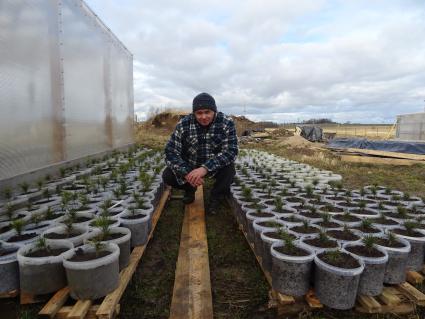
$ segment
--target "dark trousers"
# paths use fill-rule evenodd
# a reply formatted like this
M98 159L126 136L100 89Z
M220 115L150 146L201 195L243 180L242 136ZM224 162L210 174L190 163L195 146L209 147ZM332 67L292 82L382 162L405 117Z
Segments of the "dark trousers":
M234 165L233 163L229 165L224 167L223 167L215 172L216 173L212 176L215 180L211 193L211 197L226 195L230 194L230 186L236 173ZM192 187L187 181L184 185L179 185L174 174L168 166L164 171L162 176L164 183L173 187L174 188L182 189L189 192L195 192L196 188Z

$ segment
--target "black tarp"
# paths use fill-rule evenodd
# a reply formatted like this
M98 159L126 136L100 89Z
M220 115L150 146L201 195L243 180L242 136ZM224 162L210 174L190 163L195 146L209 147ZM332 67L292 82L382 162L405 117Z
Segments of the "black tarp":
M300 136L301 136L306 139L313 142L321 141L323 136L322 137L323 129L317 126L309 126L303 125L305 126L297 126L297 130L298 128L300 131Z
M365 149L385 151L394 152L416 154L425 155L425 142L412 142L391 140L387 140L383 141L379 140L371 140L356 138L335 138L330 140L327 147L336 148L352 148Z

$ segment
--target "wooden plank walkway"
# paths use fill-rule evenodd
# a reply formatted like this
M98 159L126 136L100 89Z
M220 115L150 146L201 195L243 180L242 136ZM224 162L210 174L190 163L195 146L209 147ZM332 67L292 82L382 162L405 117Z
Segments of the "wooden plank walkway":
M205 221L205 215L203 195L203 186L197 188L195 195L195 201L191 204L186 206L182 229L178 259L176 269L174 286L170 312L170 319L213 319L213 313L211 287L206 230Z

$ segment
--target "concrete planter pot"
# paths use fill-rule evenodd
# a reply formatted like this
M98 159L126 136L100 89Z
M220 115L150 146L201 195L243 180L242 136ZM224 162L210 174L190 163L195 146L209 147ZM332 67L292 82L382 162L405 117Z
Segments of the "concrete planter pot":
M13 244L8 244L4 242L0 241L0 293L7 293L17 289L19 289L19 268L17 260L17 252L20 246Z
M277 230L280 228L285 228L282 222L278 220L275 218L269 218L271 219L261 220L254 220L253 224L254 232L254 248L257 255L262 256L264 255L263 248L263 243L261 237L262 232L267 231Z
M146 244L149 234L150 230L152 227L152 223L151 214L145 213L141 210L135 210L134 215L128 211L121 215L119 219L121 226L130 229L131 233L131 246L133 247Z
M69 241L76 247L82 244L84 240L88 233L88 226L81 226L77 225L73 226L73 232L66 238L67 230L66 225L59 225L49 229L43 232L43 236L50 241L57 241L65 240ZM63 234L65 236L59 236Z
M385 272L384 279L384 283L391 284L399 284L404 282L406 278L406 273L408 257L411 249L410 243L406 240L398 237L397 241L401 244L400 247L387 247L377 243L377 247L380 247L387 251L388 256L388 260L387 265Z
M45 294L54 292L66 286L67 282L66 281L65 270L63 267L63 258L70 256L74 247L71 242L63 240L64 241L56 241L48 242L47 245L50 249L65 249L65 251L56 256L36 257L30 257L29 254L37 251L38 249L35 242L34 243L21 247L17 253L17 257L19 266L20 280L21 289L25 292L38 295L39 294Z
M407 270L419 271L423 268L425 252L425 233L419 230L416 232L419 236L415 237L406 235L401 235L396 233L397 229L394 229L393 231L396 237L405 239L405 240L409 241L411 248L407 261Z
M119 261L119 267L120 271L128 265L129 263L131 251L131 233L130 229L123 227L117 227L110 229L110 233L113 238L115 234L122 235L118 238L102 240L106 243L113 243L117 244L120 250ZM102 234L101 229L95 229L90 233L89 233L85 240L85 243L97 237Z
M254 241L254 231L253 222L256 220L263 221L275 218L275 214L274 214L270 212L257 212L253 210L249 210L246 214L246 228L247 234L249 241L253 243Z
M37 239L40 233L38 230L24 231L22 231L21 235L26 237L24 237L20 239L18 239L19 235L17 234L15 230L13 230L13 232L3 239L6 242L12 244L16 244L20 246L33 242Z
M370 296L377 296L382 292L384 285L383 286L384 281L385 271L388 260L388 254L385 249L380 247L375 248L384 255L380 257L366 257L359 254L354 254L358 257L362 259L365 265L364 271L361 275L359 284L358 293L359 294ZM348 250L352 247L361 245L361 243L349 243L344 245L344 249Z
M284 254L278 251L277 249L284 246L284 242L276 242L271 245L272 266L272 270L271 274L272 278L272 287L281 293L296 296L301 296L306 294L310 287L310 281L312 270L313 262L315 255L313 251L306 247L295 244L296 247L306 252L306 256L293 256Z
M74 261L73 258L78 254L84 254L95 253L95 248L90 245L85 245L73 250L71 256L64 259L63 264L65 270L71 297L75 299L82 300L88 299L93 300L103 297L117 288L119 283L119 249L118 245L111 243L106 243L100 252L107 252L107 255L99 258L85 261Z
M95 211L96 210L92 210L88 211L80 211L76 213L76 220L74 223L74 225L76 225L88 227L91 222L96 218Z
M318 254L314 260L315 264L314 285L316 294L321 303L333 309L346 310L350 309L354 306L356 299L360 276L364 269L364 263L358 258L353 256L358 262L359 266L353 269L348 269L336 267L328 264L320 259L321 254Z

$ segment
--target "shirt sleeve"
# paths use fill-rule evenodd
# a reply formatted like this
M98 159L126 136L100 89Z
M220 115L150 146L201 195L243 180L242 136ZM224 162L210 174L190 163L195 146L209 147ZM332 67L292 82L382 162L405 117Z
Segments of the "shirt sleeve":
M183 147L182 142L182 136L183 128L181 123L179 123L170 138L166 145L165 150L165 160L168 167L176 174L183 176L187 175L190 171L190 167L182 158L182 151Z
M221 152L214 157L210 159L201 166L205 167L209 171L215 171L234 162L238 153L238 143L235 126L233 120L229 120L226 126L225 131L225 136L223 141L222 146Z

